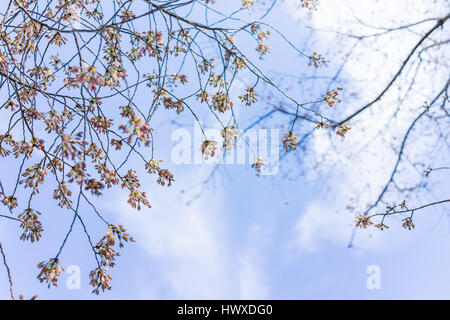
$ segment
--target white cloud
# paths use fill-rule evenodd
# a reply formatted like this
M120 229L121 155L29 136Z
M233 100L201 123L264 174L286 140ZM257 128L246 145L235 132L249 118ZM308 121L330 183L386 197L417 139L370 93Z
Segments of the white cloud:
M299 247L308 251L318 251L322 242L330 242L334 244L343 244L348 240L351 233L351 229L348 222L349 218L348 215L344 216L341 214L337 213L322 203L314 202L308 206L307 210L301 216L296 225L297 237L297 243Z
M136 238L138 244L155 264L150 267L157 270L152 277L144 277L145 281L154 282L148 290L140 290L143 298L162 296L186 299L237 298L249 298L266 297L267 291L257 263L258 259L253 255L251 243L238 248L232 248L233 232L227 228L225 194L221 193L204 195L188 206L180 199L174 202L177 192L176 188L167 195L168 190L152 191L153 208L137 213L126 206L126 199L116 199L114 212L120 205L121 211L120 220ZM199 176L198 171L205 171L211 169L207 167L199 170L186 170L181 175L177 175L177 181L197 181Z
M330 165L331 169L323 175L329 177L328 182L332 187L331 192L333 199L328 198L311 203L300 217L296 226L296 243L304 250L319 250L324 243L347 245L352 231L353 216L344 208L351 204L358 208L362 208L374 202L388 180L396 162L401 141L410 124L420 111L424 101L437 91L430 82L430 72L425 68L419 72L415 81L415 88L421 88L405 93L406 88L393 88L376 104L351 123L352 129L344 140L339 137L330 137L323 131L317 131L313 139L314 152L319 162ZM389 27L402 25L428 17L436 17L443 14L441 8L430 8L429 4L419 2L412 8L410 1L382 1L368 3L364 1L332 1L322 0L317 12L298 8L298 1L287 1L286 10L292 17L303 20L309 16L308 24L320 30L331 30L357 34L367 34L384 31L372 26ZM368 46L358 47L344 68L341 76L351 81L349 87L343 89L358 93L361 105L374 98L384 87L398 69L401 63L420 37L417 33L403 30L379 38ZM358 231L356 245L368 249L392 248L392 242L399 244L405 240L405 234L390 230L386 232L362 232ZM316 45L327 49L336 42L336 35L331 32L320 32ZM345 100L336 106L342 110L341 116L361 107ZM420 144L416 141L413 152L419 155L426 154L427 140L422 140ZM344 55L349 49L343 40L339 45ZM331 58L331 65L340 63L338 54ZM414 185L415 175L407 175L408 183ZM436 22L430 22L417 30L426 30ZM399 96L405 99L400 110L398 100ZM407 15L398 16L398 12L408 12ZM413 73L407 67L403 74ZM353 46L354 40L349 40L348 47ZM403 199L388 199L399 202ZM367 25L362 26L358 19ZM446 77L444 69L442 79Z
M264 282L264 278L262 274L262 270L254 263L255 257L247 256L245 255L240 258L239 272L240 286L240 292L239 296L243 299L267 299L269 295L269 291L267 286Z

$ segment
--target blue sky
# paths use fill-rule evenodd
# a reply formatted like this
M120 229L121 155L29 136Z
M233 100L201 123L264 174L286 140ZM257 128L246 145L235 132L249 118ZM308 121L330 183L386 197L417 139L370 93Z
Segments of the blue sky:
M176 165L170 162L171 151L176 143L170 139L174 127L167 122L173 114L161 109L153 124L159 157L175 176L176 182L169 188L160 188L153 177L143 179L144 189L149 195L153 208L137 212L128 206L126 196L120 192L107 193L95 203L112 221L125 225L137 242L124 248L113 271L113 289L97 297L91 294L88 275L95 263L79 224L75 228L61 258L64 266L75 265L80 267L82 280L80 290L71 290L66 286L67 275L63 275L57 288L48 289L36 280L36 263L53 256L72 217L51 207L45 189L40 204L52 218L41 241L33 244L18 241L19 233L14 222L0 220L0 240L8 254L8 262L12 269L16 293L29 297L37 294L42 299L210 299L220 298L243 299L407 299L450 298L448 270L450 266L449 209L428 208L416 217L416 231L410 232L401 229L398 219L388 231L358 231L353 248L346 248L353 229L353 214L344 209L352 195L360 200L372 199L388 175L382 168L393 166L396 154L376 152L385 148L385 140L377 138L379 131L389 118L389 102L394 101L402 90L395 91L384 100L383 108L363 117L344 141L318 134L314 139L313 153L304 160L307 164L319 159L328 161L320 173L310 169L295 179L285 178L295 176L296 162L288 158L277 175L257 177L249 165L222 165L212 180L201 189L198 184L211 173L213 165ZM336 36L325 32L310 32L305 25L327 30L341 25L354 31L351 12L375 24L418 20L441 15L444 9L416 1L414 11L409 1L399 1L394 4L388 1L373 2L344 1L339 5L332 1L321 1L317 11L309 12L287 2L276 5L266 21L280 29L292 42L325 53L332 63L318 75L330 76L335 73L344 57L342 53L353 45L352 41L335 44ZM355 61L344 68L338 79L348 90L344 95L343 107L351 109L375 94L384 84L410 47L417 41L417 35L406 33L398 36L403 40L386 38L359 49L365 55L356 55ZM296 69L306 68L308 64L286 48L276 46L282 41L273 35L273 54L265 59L268 71L296 74ZM418 79L428 85L421 91L408 96L415 107L436 89L427 80L428 71L424 70ZM379 266L382 288L373 290L367 288L367 267ZM450 175L442 172L434 197L448 196ZM0 298L8 299L6 273L0 268ZM324 89L306 81L300 93L314 95ZM250 124L256 113L239 111L243 123ZM405 113L402 118L405 123L395 123L395 128L400 131L408 124L409 114ZM433 159L435 163L448 161L448 150ZM192 131L192 119L182 116L179 121ZM374 138L370 152L364 151L365 143ZM411 12L398 19L397 12L406 8ZM371 117L376 117L380 126L368 126ZM364 193L359 191L368 180L371 186ZM390 53L390 60L384 60L381 48ZM345 159L349 152L355 157L350 165ZM137 102L145 103L146 94L137 96ZM337 147L334 155L329 152L330 146ZM364 138L356 133L364 128ZM9 176L3 166L1 176ZM198 198L191 201L196 192L201 192Z

